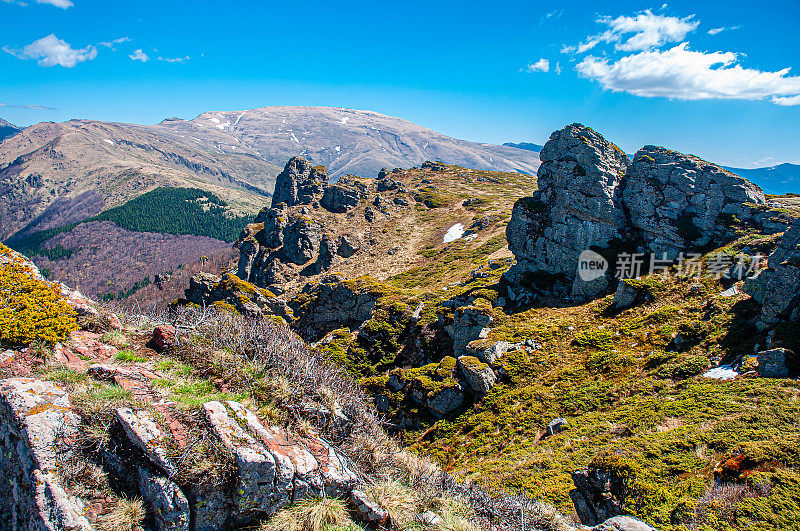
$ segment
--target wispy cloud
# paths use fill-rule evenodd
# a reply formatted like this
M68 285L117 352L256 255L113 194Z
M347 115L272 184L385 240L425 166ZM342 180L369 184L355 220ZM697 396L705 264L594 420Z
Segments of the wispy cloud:
M30 104L11 104L0 102L0 107L7 108L21 109L36 110L58 110L55 108L46 106Z
M112 51L116 51L116 45L132 41L130 37L121 37L109 41L105 41L98 43L98 45L106 47L112 50Z
M751 100L768 99L779 105L800 105L800 76L789 76L789 67L775 72L742 67L739 63L739 54L732 52L702 52L690 50L686 42L665 51L651 50L625 56L615 61L592 56L585 57L576 67L579 75L599 82L604 88L617 92L624 92L643 97L661 97L685 100L720 99L738 99Z
M742 26L721 26L723 27L718 27L710 29L707 33L710 35L716 35L724 31L730 31L735 30L740 28Z
M190 56L186 55L188 56L182 57L171 58L163 57L159 56L158 59L159 61L163 61L171 63L182 63L190 60Z
M68 0L34 0L38 4L46 4L61 8L62 9L66 9L74 5L72 1ZM13 3L22 6L28 6L29 4L22 0L3 0L7 3Z
M144 53L142 49L136 49L133 53L129 55L129 59L136 61L146 62L150 59L148 55Z
M49 67L58 65L67 68L72 68L78 63L95 59L97 55L97 48L91 45L80 49L73 49L71 45L51 34L23 47L18 50L4 46L2 50L22 60L37 59L40 66Z
M548 72L550 69L550 65L549 60L545 59L546 58L542 58L537 61L533 63L529 63L524 69L524 71L532 73L533 72Z
M557 9L559 10L554 10L546 13L540 17L539 25L544 25L547 21L552 19L555 20L560 19L563 14L563 9Z
M615 50L622 51L638 51L651 49L668 43L679 42L699 26L699 21L694 20L694 14L683 18L654 14L649 9L631 16L621 16L614 18L606 16L598 18L596 22L605 25L608 29L600 33L587 37L585 41L577 45L565 45L562 49L562 53L583 53L602 43L614 43Z

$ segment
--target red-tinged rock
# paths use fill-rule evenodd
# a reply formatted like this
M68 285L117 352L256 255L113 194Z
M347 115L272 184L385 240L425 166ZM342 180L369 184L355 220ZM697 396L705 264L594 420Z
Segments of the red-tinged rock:
M174 327L170 325L161 325L156 327L153 331L152 337L148 344L149 347L158 352L162 352L171 346L174 346L176 331Z
M114 347L103 343L99 341L99 334L81 330L73 331L70 336L70 342L71 350L86 359L98 361L106 361L110 360L117 354L118 350Z
M123 324L117 315L112 312L108 317L108 322L110 330L120 330L123 328Z

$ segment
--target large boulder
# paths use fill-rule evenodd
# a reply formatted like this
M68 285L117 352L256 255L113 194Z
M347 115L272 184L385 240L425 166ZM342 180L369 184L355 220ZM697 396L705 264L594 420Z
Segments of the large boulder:
M338 277L326 277L318 284L307 284L302 293L290 302L296 319L293 326L302 337L309 341L316 341L330 331L344 327L353 328L357 327L370 318L380 294L373 291L368 288L340 281Z
M760 329L767 329L782 321L800 322L800 221L796 221L783 235L775 251L769 256L767 268L761 271L758 275L747 280L744 285L744 291L752 296L755 301L761 305L761 310L755 325Z
M629 214L631 224L647 250L661 257L665 254L667 259L674 259L683 251L702 248L735 237L729 227L734 216L740 220L749 220L751 208L744 203L764 205L766 201L763 192L755 185L741 177L692 155L685 155L665 148L648 145L637 152L629 171L623 191L623 202Z
M591 531L656 531L654 528L634 518L626 516L615 516L594 527L591 528Z
M311 204L318 195L323 193L327 178L327 169L323 166L314 166L307 160L301 157L292 157L287 163L282 173L277 177L272 200L272 208L282 203L291 206L299 204Z
M91 526L85 516L86 506L83 501L66 493L58 474L59 461L70 459L70 439L77 434L79 417L72 409L67 392L52 383L28 378L14 378L0 381L0 482L0 528L18 530L54 530L61 529L90 530Z
M538 189L531 198L523 198L516 202L506 232L510 248L518 262L506 273L506 278L513 285L564 295L586 295L585 281L577 276L579 255L590 248L607 248L613 240L620 238L626 226L626 218L621 203L623 182L630 160L622 150L591 129L579 124L572 124L552 134L540 153L542 163L538 172ZM595 293L608 286L605 277L599 282L594 282L589 294Z
M454 341L454 355L458 357L463 355L472 353L467 348L470 343L476 340L485 338L489 330L489 326L494 320L490 309L477 306L463 306L455 310L454 323L446 329Z
M301 215L291 216L284 230L283 248L286 258L291 262L295 264L301 265L305 264L314 258L319 250L319 246L323 233L321 225L312 219Z

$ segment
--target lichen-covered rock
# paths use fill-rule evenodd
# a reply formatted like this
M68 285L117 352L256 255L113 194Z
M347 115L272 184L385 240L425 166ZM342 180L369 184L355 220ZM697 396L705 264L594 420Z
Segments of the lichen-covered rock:
M270 313L288 320L291 312L283 299L277 297L270 291L258 288L254 285L227 272L220 277L209 273L201 272L190 278L189 287L185 289L185 297L186 301L202 306L215 306L223 308L233 308L241 314L250 317L261 316L265 313Z
M624 512L624 478L617 477L614 473L599 467L590 467L573 472L572 477L575 488L570 493L576 512L581 522L585 525L596 525Z
M14 378L0 381L0 481L0 528L28 531L53 530L90 530L91 526L85 516L85 505L83 501L70 495L64 490L57 472L58 460L69 458L70 446L69 441L77 432L80 417L72 410L67 392L51 383L27 378Z
M782 321L800 322L800 222L796 222L782 236L776 249L768 258L768 266L756 276L746 280L743 290L752 296L755 301L761 305L761 310L756 322L756 326L761 329L767 329Z
M426 399L426 406L436 418L442 418L459 409L464 403L464 392L460 385L448 387L434 393Z
M631 225L649 252L672 259L676 258L681 251L706 247L710 244L732 239L734 235L729 227L733 216L741 220L750 220L751 208L744 203L762 205L766 203L763 192L754 184L720 167L693 156L654 146L646 146L637 152L625 181L623 202L628 211Z
M530 198L523 198L515 204L506 232L510 248L518 261L505 275L512 285L567 295L583 291L583 282L577 275L579 255L585 250L596 247L605 248L621 236L626 224L625 214L621 205L623 180L630 162L629 157L616 146L591 129L579 124L572 124L552 134L540 153L542 163L538 171L538 191Z
M311 219L300 215L291 217L284 229L283 250L286 257L289 261L299 265L305 264L314 258L318 252L323 232L321 227L318 223Z
M462 356L458 358L458 369L464 379L472 391L480 395L484 395L488 393L496 383L496 375L490 366L471 356Z
M467 346L474 340L483 338L488 331L488 326L494 321L490 311L484 308L475 306L465 306L455 310L453 325L447 329L454 342L454 355L457 357L468 353Z
M357 480L346 464L347 460L319 438L293 436L281 428L274 426L264 426L255 414L237 402L232 401L224 402L212 401L203 405L208 422L225 447L235 455L238 474L234 500L237 516L240 521L247 521L257 516L269 516L293 502L324 495L339 496L348 493Z
M160 427L149 411L145 410L135 411L130 407L116 409L116 416L128 439L168 476L177 473L176 465L167 457L167 446L170 435Z
M273 208L281 203L291 206L299 204L311 204L315 197L323 192L327 179L327 169L323 166L314 166L307 160L301 157L292 157L287 163L282 173L277 176L272 201Z
M318 284L307 284L300 296L290 301L296 320L292 325L305 340L316 341L331 330L342 328L353 328L357 327L370 318L376 303L380 295L365 287L361 287L341 281L335 278L325 278Z

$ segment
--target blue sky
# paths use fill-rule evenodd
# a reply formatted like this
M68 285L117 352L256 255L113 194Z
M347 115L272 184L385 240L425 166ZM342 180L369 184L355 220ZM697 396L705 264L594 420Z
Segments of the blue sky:
M0 72L0 117L19 125L82 118L154 124L167 117L191 118L204 111L245 109L271 105L322 105L368 109L404 118L452 136L483 142L528 141L543 143L551 131L576 121L590 125L631 153L646 143L663 145L722 163L745 167L800 161L800 2L582 2L380 2L162 1L116 2L92 0L0 0Z

